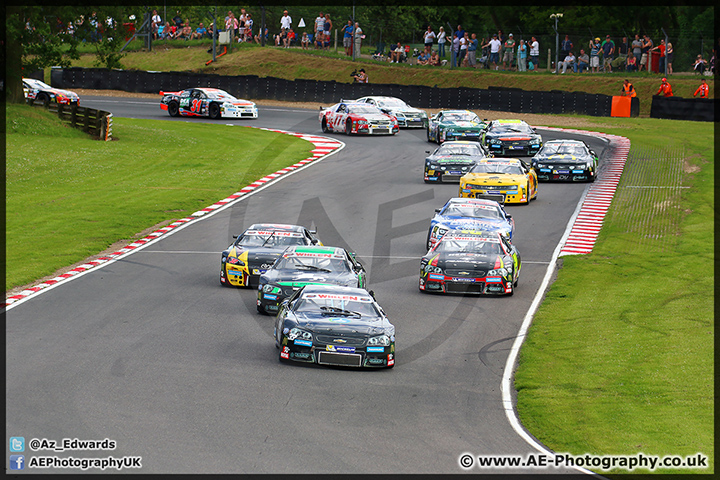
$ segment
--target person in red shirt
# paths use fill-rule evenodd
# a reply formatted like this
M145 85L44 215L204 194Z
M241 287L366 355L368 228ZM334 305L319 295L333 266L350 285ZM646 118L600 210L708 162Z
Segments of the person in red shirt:
M669 97L673 96L672 89L671 85L668 83L666 78L662 78L662 82L656 94L654 95L660 95L662 91L663 96L668 97Z
M709 87L707 84L705 79L703 77L701 85L698 87L693 96L695 97L699 94L700 94L700 98L708 98L709 96Z

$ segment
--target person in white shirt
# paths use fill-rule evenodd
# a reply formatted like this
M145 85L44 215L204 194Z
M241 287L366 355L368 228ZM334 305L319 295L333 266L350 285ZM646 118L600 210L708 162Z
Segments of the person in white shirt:
M320 12L318 17L315 20L315 25L314 32L316 35L318 31L324 31L324 29L325 17L323 12Z
M424 37L425 53L430 54L432 50L433 43L436 36L435 32L433 31L431 26L428 26L426 32L424 32Z
M440 58L445 56L445 54L446 32L445 32L443 27L441 26L437 35L438 49Z
M286 9L283 13L283 15L280 20L281 26L282 31L287 31L291 28L292 24L292 20L290 16L289 17L288 12Z
M570 51L562 62L559 63L559 66L563 68L562 69L561 75L562 74L566 73L567 67L569 66L574 69L574 65L576 61L576 58L572 52L573 51Z
M492 69L498 70L499 55L500 49L502 44L498 38L497 34L493 34L492 39L486 44L480 48L490 47L489 62L493 64Z
M530 59L533 64L533 70L538 72L540 54L539 47L539 43L533 35L532 40L530 47Z

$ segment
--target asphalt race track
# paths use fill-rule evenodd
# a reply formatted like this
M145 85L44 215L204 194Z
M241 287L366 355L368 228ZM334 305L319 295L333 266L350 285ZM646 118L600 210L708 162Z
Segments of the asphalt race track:
M588 184L540 184L538 198L528 206L507 206L516 223L515 242L524 260L518 289L513 297L440 296L421 294L418 289L419 264L432 212L457 193L458 185L426 185L421 178L425 151L436 147L425 140L425 130L402 130L397 136L371 138L329 134L347 145L341 152L248 197L228 208L194 222L142 250L38 295L6 312L6 435L43 439L112 439L118 443L115 451L43 453L60 457L142 456L142 473L464 473L457 461L462 453L508 455L538 453L510 428L501 400L500 383L508 352L560 239ZM397 365L393 370L363 371L279 363L272 336L272 317L256 314L256 291L222 288L219 283L220 253L251 222L297 223L316 228L324 244L352 249L369 272L369 286L397 328ZM216 123L265 127L322 135L315 110L261 106L258 120L223 120ZM158 100L99 97L82 97L83 105L113 112L114 116L171 120L159 107ZM562 137L585 139L600 156L600 176L608 153L604 139L568 134ZM578 473L571 470L511 470L516 473ZM545 140L558 138L558 133L539 130ZM474 473L512 473L508 470L479 470ZM26 460L37 454L26 449Z

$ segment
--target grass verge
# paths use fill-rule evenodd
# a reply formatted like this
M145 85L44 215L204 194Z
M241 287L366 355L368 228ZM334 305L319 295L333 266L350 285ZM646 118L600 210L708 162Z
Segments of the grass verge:
M21 105L7 105L6 162L6 288L24 285L104 250L117 241L132 238L151 225L171 223L234 193L247 184L309 156L313 146L308 142L289 135L221 124L182 122L166 122L114 118L112 142L97 141L63 124L54 116L40 109Z
M676 121L603 119L603 124L614 123L623 128L602 128L603 132L626 136L632 141L630 157L594 251L588 255L564 257L563 265L536 315L522 350L515 378L519 416L524 426L553 451L597 455L692 455L701 452L709 457L709 469L658 469L654 473L714 473L714 145L712 124ZM670 189L671 179L686 189ZM620 469L601 473L629 473Z

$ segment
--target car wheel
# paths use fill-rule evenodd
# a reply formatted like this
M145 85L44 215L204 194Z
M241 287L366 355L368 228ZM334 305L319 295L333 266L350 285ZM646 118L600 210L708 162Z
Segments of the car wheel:
M258 313L264 315L268 315L268 314L262 306L258 305L257 308Z
M591 183L595 182L596 176L597 174L595 170L593 170L592 175L588 177L588 182Z
M327 122L326 118L323 117L321 124L321 128L323 133L329 133L330 131L328 128Z
M177 102L173 101L168 104L168 112L171 117L175 117L179 116L179 106Z
M47 94L43 93L38 94L38 95L36 100L46 107L50 104L50 98Z
M527 201L523 204L528 205L529 205L531 200L530 190L530 186L529 181L526 186L527 197Z
M429 142L433 141L430 134L430 128L426 128L426 134L428 143Z
M209 107L209 115L211 119L215 119L216 120L221 118L220 106L216 103L211 103Z
M428 251L431 248L430 239L432 229L431 228L428 232L426 240L426 247Z
M346 134L349 135L351 134L352 128L352 121L348 119L346 122L345 131Z

